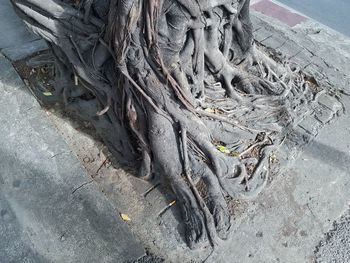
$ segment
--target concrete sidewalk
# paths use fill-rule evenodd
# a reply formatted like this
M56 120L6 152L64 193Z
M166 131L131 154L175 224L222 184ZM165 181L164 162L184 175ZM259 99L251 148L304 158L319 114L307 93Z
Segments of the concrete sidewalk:
M263 0L254 2L252 15L256 40L262 45L278 52L300 67L303 71L313 74L321 87L325 88L328 93L319 99L320 106L298 126L287 141L284 155L287 160L294 160L294 164L283 171L272 183L254 202L250 203L245 215L238 223L231 239L218 252L219 256L210 262L288 262L292 263L307 262L350 262L350 225L349 214L350 192L349 188L350 180L350 121L347 114L341 115L342 109L348 110L350 103L349 93L350 89L350 39L341 34L274 1ZM305 140L302 149L295 149L294 141Z
M35 52L46 48L45 43L29 32L14 12L8 0L0 0L0 31L2 36L0 40L0 121L0 238L0 263L19 262L73 262L116 262L120 263L133 262L145 254L143 247L133 236L127 224L120 219L117 203L112 206L98 189L95 182L86 173L80 162L54 127L50 123L45 113L18 75L11 63Z

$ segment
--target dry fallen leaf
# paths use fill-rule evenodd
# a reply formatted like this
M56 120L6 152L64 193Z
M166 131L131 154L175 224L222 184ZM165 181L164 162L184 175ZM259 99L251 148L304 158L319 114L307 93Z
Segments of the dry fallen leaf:
M211 113L215 113L215 109L210 108L206 108L205 111Z
M47 96L52 96L53 94L51 92L47 91L42 93L44 94L42 95Z
M120 215L122 219L122 220L127 221L131 221L130 217L126 214L122 213L120 213Z

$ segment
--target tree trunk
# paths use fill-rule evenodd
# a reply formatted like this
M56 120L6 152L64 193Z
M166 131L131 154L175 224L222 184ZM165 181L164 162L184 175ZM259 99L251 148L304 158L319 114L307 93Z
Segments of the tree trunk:
M314 95L305 81L303 74L296 69L291 70L284 62L276 62L254 43L249 11L249 0L72 0L11 0L17 12L32 31L48 41L55 59L55 95L67 108L94 125L112 153L121 164L139 168L138 176L147 180L155 176L170 184L177 198L187 230L185 235L190 246L209 243L213 246L221 239L225 239L232 223L225 198L254 198L268 182L270 152L282 142L286 130L294 124L302 105L311 101Z

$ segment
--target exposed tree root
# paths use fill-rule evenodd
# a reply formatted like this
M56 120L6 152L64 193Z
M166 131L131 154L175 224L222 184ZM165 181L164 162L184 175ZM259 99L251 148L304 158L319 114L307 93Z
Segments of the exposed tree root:
M59 0L11 0L18 14L33 31L48 41L51 45L53 60L31 61L33 67L41 63L54 65L54 97L65 104L67 108L94 125L113 154L122 164L139 167L139 177L149 180L155 175L170 184L175 194L183 216L188 244L192 247L208 243L213 246L221 239L226 239L232 223L225 199L226 195L235 198L254 198L266 185L269 174L269 153L278 146L287 130L295 125L301 112L312 102L316 94L308 86L302 73L270 58L253 43L252 28L249 16L249 0L202 0L198 1L142 0L77 1ZM206 189L205 193L198 190L197 183L201 179Z

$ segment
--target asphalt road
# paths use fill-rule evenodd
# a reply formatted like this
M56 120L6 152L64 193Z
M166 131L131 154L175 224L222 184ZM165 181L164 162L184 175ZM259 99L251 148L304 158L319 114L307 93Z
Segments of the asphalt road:
M350 37L350 0L277 0L280 2L310 17L332 28L337 31L342 33Z

